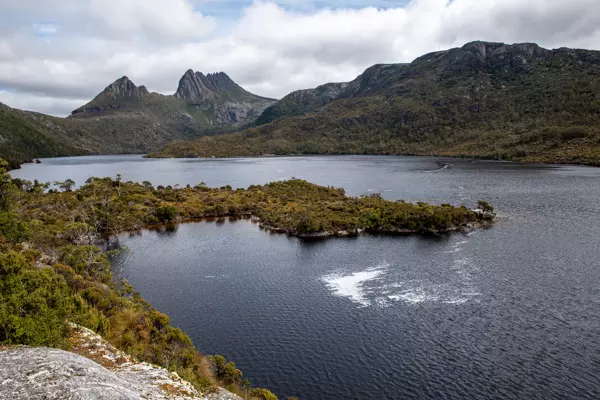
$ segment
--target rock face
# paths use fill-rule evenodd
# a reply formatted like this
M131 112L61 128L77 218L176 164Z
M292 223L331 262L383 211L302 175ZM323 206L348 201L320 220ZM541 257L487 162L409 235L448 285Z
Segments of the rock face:
M195 102L204 101L210 99L214 99L215 95L205 84L205 76L199 72L195 72L190 69L184 75L179 82L178 88L174 96L179 99Z
M201 102L209 100L214 100L218 98L219 93L224 93L229 92L233 95L246 95L246 97L258 97L246 91L230 79L228 75L222 72L205 75L200 72L195 72L190 69L183 76L180 80L177 90L173 97L193 103Z
M114 82L105 89L102 93L103 94L114 99L123 98L131 98L137 100L141 100L143 96L148 94L148 91L145 86L137 87L126 75Z
M75 327L74 344L74 352L48 348L38 348L16 347L0 350L0 398L15 400L107 400L111 399L132 400L144 399L157 400L167 399L188 400L195 399L218 400L241 400L241 398L223 389L219 389L217 393L201 394L189 383L181 379L177 374L147 363L139 363L117 350L93 332L81 327Z

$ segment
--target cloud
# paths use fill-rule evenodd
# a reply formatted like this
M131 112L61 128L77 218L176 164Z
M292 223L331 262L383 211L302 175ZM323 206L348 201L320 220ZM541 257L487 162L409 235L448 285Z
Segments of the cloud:
M320 0L252 1L176 0L62 0L51 4L44 0L0 0L0 90L0 102L62 116L93 97L107 85L122 75L127 75L139 85L144 84L151 90L169 94L174 92L179 78L189 68L206 72L225 71L237 82L249 90L264 96L281 97L293 90L311 87L327 82L351 80L370 65L382 62L408 62L425 53L461 45L472 40L515 42L536 42L546 47L567 47L600 48L600 3L596 0L529 0L414 0L408 1ZM219 11L211 15L218 5Z
M35 95L36 94L9 92L11 91L0 90L0 102L19 109L36 111L43 110L44 113L54 115L68 115L73 110L89 100L83 99L69 99L52 97Z

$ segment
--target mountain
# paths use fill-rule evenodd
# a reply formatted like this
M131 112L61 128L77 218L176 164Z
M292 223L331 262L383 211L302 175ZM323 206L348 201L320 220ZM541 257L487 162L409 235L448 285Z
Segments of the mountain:
M0 103L0 157L8 161L11 168L18 168L19 164L37 157L46 157L89 154L86 150L74 144L72 138L60 122L61 119L48 116L42 114L17 110Z
M260 115L262 111L277 100L257 96L245 90L234 82L228 75L222 72L207 75L189 70L179 80L178 87L174 95L163 95L149 92L145 86L137 86L126 76L115 81L89 103L73 111L70 117L74 119L122 116L130 117L130 114L145 114L150 118L155 119L168 130L190 135L196 135L224 128L230 128L250 122Z
M200 136L230 132L242 125L253 121L267 107L277 101L255 95L243 89L223 72L207 75L189 70L181 78L175 95L165 95L149 92L145 86L138 86L125 75L109 85L90 102L75 110L66 118L58 118L36 113L18 110L2 105L0 109L0 157L9 159L15 167L21 162L34 158L67 155L122 153L144 153L157 149L173 140L196 138Z
M261 125L269 123L279 118L297 116L305 114L312 111L315 111L335 100L354 97L366 96L370 93L374 93L378 90L383 90L391 85L394 79L399 77L402 71L408 68L408 64L392 64L390 65L376 65L368 69L361 75L351 82L343 83L328 83L320 86L314 89L299 90L291 93L279 101L267 108L255 121L254 125Z
M72 116L88 116L101 114L110 111L124 108L136 104L141 104L143 98L150 94L145 86L138 87L126 76L124 76L108 86L90 102L72 112Z
M74 119L97 118L132 118L137 121L140 115L153 121L155 126L159 126L175 137L196 136L209 133L217 133L253 121L267 107L277 101L255 95L245 90L234 82L228 75L222 72L207 75L189 70L180 79L177 90L174 95L164 95L149 92L145 86L136 86L126 75L114 82L87 104L73 111L70 117Z
M513 44L472 42L461 47L427 54L408 64L382 64L371 67L351 82L327 84L314 89L296 91L267 108L255 121L255 126L238 133L170 144L151 156L231 156L273 154L396 154L463 156L517 160L579 163L600 165L600 51L561 48L550 51L532 43Z

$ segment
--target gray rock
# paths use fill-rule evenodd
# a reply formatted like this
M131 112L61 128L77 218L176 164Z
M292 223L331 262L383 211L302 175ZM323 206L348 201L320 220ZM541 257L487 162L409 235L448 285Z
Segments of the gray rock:
M194 71L190 69L182 77L179 82L178 88L174 96L179 99L185 100L194 103L200 102L213 99L216 97L214 92L205 84L205 77L202 73Z
M203 400L241 400L241 398L221 388L215 393L200 394L190 383L180 378L177 374L160 367L147 363L138 362L112 346L92 331L74 325L73 344L74 353L50 348L11 347L0 350L0 399L23 400L107 400L111 399L128 400L140 399L157 400L167 399L186 400L198 399Z

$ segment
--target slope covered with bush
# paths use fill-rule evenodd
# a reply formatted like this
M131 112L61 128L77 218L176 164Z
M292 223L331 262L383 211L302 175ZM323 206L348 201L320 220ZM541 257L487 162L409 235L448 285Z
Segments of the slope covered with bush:
M462 47L425 55L408 64L376 65L350 83L326 85L312 90L294 92L265 110L258 121L265 124L232 134L170 144L151 156L162 157L191 157L304 154L391 154L465 156L565 163L600 164L600 51L566 49L548 50L533 44L506 45L499 43L473 42Z

